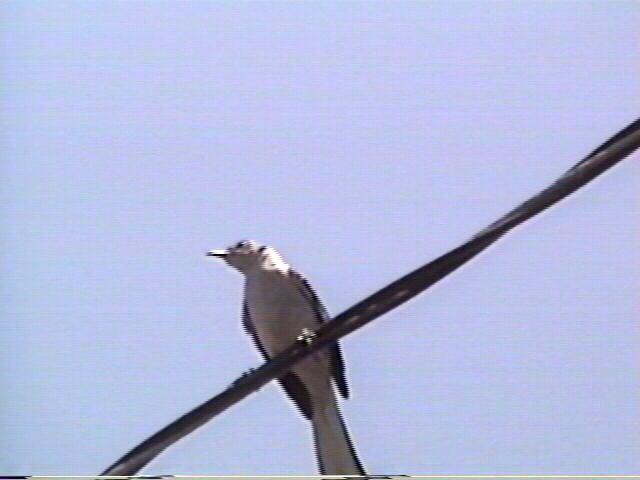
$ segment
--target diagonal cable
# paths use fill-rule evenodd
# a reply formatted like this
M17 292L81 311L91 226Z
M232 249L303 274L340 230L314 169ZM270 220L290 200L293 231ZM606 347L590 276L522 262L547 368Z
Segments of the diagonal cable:
M349 308L321 327L310 344L297 342L275 357L250 373L238 379L227 389L176 420L135 447L106 469L101 475L133 475L168 447L262 386L285 373L298 361L357 329L417 295L458 268L485 249L510 230L571 194L619 162L640 147L640 118L613 136L566 172L551 185L518 206L482 230L465 243L397 280Z

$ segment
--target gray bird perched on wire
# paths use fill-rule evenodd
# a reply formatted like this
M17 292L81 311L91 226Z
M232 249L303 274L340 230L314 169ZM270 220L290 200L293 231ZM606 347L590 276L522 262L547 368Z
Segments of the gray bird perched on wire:
M206 254L221 259L244 275L243 326L252 337L256 346L267 361L297 340L313 341L313 333L322 323L330 318L324 306L306 279L285 262L275 249L249 241L242 241L225 250L211 250ZM366 475L358 458L339 410L335 390L344 398L348 398L349 393L345 375L345 366L339 345L337 343L297 363L293 369L279 379L280 384L304 417L311 422L315 451L320 473L324 475Z

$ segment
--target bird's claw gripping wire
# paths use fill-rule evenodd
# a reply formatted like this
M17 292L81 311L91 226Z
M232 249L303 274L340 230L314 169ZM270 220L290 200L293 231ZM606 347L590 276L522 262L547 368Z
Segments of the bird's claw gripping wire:
M296 341L302 343L306 345L310 345L313 341L313 340L316 336L315 332L308 328L303 328L300 335L296 338Z
M254 368L249 368L249 369L243 372L240 377L233 381L231 385L234 385L238 383L251 374L257 369Z

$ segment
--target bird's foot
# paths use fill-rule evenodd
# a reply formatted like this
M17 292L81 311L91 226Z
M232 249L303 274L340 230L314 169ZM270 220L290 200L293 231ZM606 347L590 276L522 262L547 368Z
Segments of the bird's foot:
M240 377L233 381L231 385L234 385L238 383L254 372L257 369L253 368L249 368L249 369L243 372Z
M313 341L316 335L314 331L308 328L302 328L301 333L296 339L297 342L303 343L306 345L310 345Z

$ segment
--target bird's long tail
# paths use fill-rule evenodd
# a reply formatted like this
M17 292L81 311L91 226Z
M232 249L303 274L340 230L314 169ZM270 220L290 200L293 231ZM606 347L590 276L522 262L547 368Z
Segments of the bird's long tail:
M321 475L365 475L364 469L351 442L348 432L335 399L335 397L322 408L314 409L312 422L314 443L319 468Z

